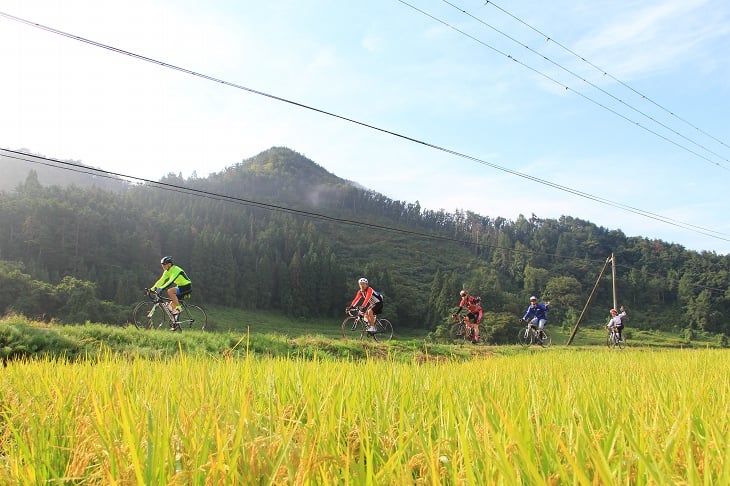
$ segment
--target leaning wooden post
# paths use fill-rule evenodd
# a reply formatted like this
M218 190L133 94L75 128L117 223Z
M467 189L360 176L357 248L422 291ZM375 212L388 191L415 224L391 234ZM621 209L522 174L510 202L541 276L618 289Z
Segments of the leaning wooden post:
M583 319L598 288L601 279L607 267L608 262L612 260L612 256L607 258L586 303L570 336L566 344L566 346L571 344L572 340L573 340L579 326Z

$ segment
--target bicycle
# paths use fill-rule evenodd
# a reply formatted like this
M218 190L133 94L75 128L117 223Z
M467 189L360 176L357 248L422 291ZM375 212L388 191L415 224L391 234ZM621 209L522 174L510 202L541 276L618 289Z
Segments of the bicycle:
M607 341L607 346L610 348L614 348L623 349L626 343L624 339L621 339L619 334L615 327L608 328Z
M450 329L450 335L453 340L474 342L474 333L473 324L469 321L467 315L460 319L459 315L456 314L451 316L454 323ZM477 343L485 344L487 335L485 326L479 322L478 329L479 327L479 339Z
M393 327L389 320L376 316L375 322L376 332L367 331L370 325L366 318L364 313L357 307L345 309L347 316L343 321L341 327L342 338L347 339L348 335L353 336L357 334L359 339L367 338L371 338L375 341L388 341L392 339L393 335Z
M143 300L136 305L133 311L133 319L135 326L139 329L162 329L166 324L171 331L182 331L183 327L187 327L191 328L196 327L201 330L205 330L208 321L206 312L199 306L187 303L185 298L179 299L182 310L177 316L173 315L169 308L170 299L148 289L146 289L148 300Z
M538 330L531 321L520 320L521 323L526 323L525 327L519 331L517 338L517 343L525 347L527 347L533 344L537 344L543 347L549 347L551 344L551 338L549 333L546 329Z

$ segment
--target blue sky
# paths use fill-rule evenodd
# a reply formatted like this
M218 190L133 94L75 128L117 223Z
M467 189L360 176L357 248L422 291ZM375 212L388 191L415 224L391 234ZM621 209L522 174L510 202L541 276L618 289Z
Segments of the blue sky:
M575 216L624 233L678 243L690 249L730 254L730 219L726 217L730 151L730 5L726 0L502 1L495 4L468 0L289 1L190 1L0 0L0 12L421 141L415 142L274 99L119 54L0 17L0 148L29 150L53 158L73 160L138 177L156 179L170 172L206 176L274 146L286 146L303 154L333 173L401 201L416 202L429 209L468 210L496 218ZM669 224L557 189L556 185L656 215L676 223ZM477 161L452 154L438 148L463 154Z

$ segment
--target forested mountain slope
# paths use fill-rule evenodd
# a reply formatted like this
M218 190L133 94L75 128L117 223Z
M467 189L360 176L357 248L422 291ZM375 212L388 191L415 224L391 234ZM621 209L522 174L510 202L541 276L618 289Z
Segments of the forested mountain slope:
M312 161L287 148L274 148L205 178L170 175L155 184L135 185L120 183L113 192L95 185L52 186L43 182L44 166L33 165L22 181L0 193L0 285L0 313L13 309L29 314L79 319L99 300L108 301L105 317L112 320L119 307L134 301L158 277L160 256L171 254L192 277L197 301L244 308L278 310L300 317L338 317L356 289L356 279L365 274L386 296L387 315L400 325L432 328L449 315L463 286L482 296L490 319L515 319L523 312L530 294L553 300L552 325L572 325L582 309L609 254L616 254L619 300L631 310L631 326L730 332L730 323L723 317L730 280L730 257L685 250L682 246L641 238L628 238L619 230L610 230L566 215L557 220L520 217L515 221L486 217L467 211L424 211L417 202L396 201L333 175ZM602 323L612 302L610 272L600 285L588 319Z

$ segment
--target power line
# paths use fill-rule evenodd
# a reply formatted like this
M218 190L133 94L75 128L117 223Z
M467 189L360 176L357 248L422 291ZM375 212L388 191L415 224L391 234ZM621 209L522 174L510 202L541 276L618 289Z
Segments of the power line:
M4 152L6 157L34 164L95 176L116 180L136 181L157 189L234 204L290 214L331 223L353 226L439 241L456 243L479 248L487 248L521 254L528 254L584 263L589 262L601 264L605 261L566 256L524 249L510 248L470 241L459 238L432 234L400 228L343 218L338 218L315 212L291 208L275 204L261 202L199 189L181 186L176 184L151 180L118 172L114 172L98 168L89 167L79 163L54 159L37 155L31 155L16 151L0 148L0 152ZM689 284L695 287L725 294L726 290L698 284ZM629 270L635 269L627 265L618 265ZM654 274L658 279L667 277Z
M602 68L594 64L564 45L534 27L501 7L492 1L486 0L485 6L490 4L501 11L545 38L548 41L553 43L587 64L602 74L617 82L626 88L638 95L643 99L654 105L672 116L711 139L724 146L730 148L728 144L719 139L698 127L679 115L661 105L624 82L612 75Z
M580 75L535 50L529 46L490 24L464 10L447 0L442 1L482 24L523 47L557 67L582 81L597 90L637 113L652 121L660 126L692 144L725 161L730 162L730 159L689 138L671 127L663 123L652 116L642 111L597 85L589 81ZM707 161L726 170L730 169L722 164L705 159Z
M730 241L730 235L711 229L683 222L664 216L590 194L537 177L519 172L479 158L395 132L314 107L247 87L242 85L197 72L138 54L127 51L20 18L0 11L0 16L52 33L117 53L210 81L224 85L329 116L421 145L502 171L543 185L609 206L707 236L725 241ZM525 65L528 69L535 70Z
M467 37L501 55L513 61L536 74L556 84L566 90L574 93L586 100L636 126L697 157L726 170L730 169L687 147L659 133L600 102L568 86L551 76L519 60L514 56L503 51L479 39L435 16L403 0L397 1L447 27ZM577 77L597 89L607 94L626 106L631 108L667 129L672 131L709 152L721 157L705 147L690 140L667 126L660 123L651 117L636 109L602 89L556 63L545 56L531 49L527 46L508 36L510 39ZM464 10L458 9L468 15Z

